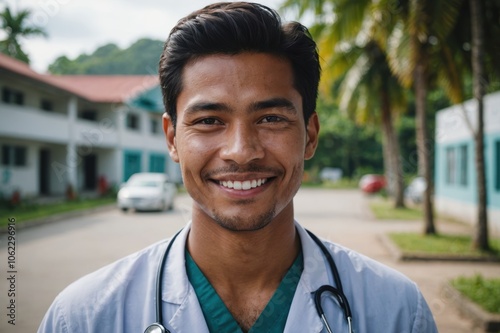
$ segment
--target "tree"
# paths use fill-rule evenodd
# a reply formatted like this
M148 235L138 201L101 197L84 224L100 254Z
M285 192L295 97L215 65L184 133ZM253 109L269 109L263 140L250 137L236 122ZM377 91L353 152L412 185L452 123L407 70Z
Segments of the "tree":
M20 43L20 39L35 36L46 36L45 31L38 27L28 25L28 19L31 13L28 9L19 11L16 15L12 13L9 7L5 7L4 11L0 13L1 25L2 30L6 33L6 39L0 41L0 52L1 52L29 64L29 57L23 50Z
M108 75L113 74L156 74L159 59L159 55L162 51L163 45L163 41L144 38L138 40L126 49L122 49L114 44L108 44L98 47L92 54L81 54L73 60L68 59L65 55L56 59L49 67L49 71L53 74L69 74L100 75L104 74Z
M342 81L338 92L340 109L349 113L361 123L370 122L381 126L383 135L383 147L385 171L389 184L390 193L395 197L395 207L404 207L404 192L403 171L398 143L393 121L396 109L404 110L405 95L402 88L390 71L383 48L378 43L384 43L387 35L387 28L380 23L384 18L376 3L370 0L358 1L305 1L289 0L283 5L287 8L297 7L301 16L308 10L316 14L316 24L311 27L311 31L318 41L321 58L324 59L323 90L330 94L335 82Z
M432 195L433 191L433 182L431 166L431 154L429 147L431 141L428 136L427 119L427 112L428 92L441 81L450 98L463 98L463 84L460 77L454 77L460 74L453 61L450 62L450 50L445 42L456 25L463 0L438 1L434 0L405 0L397 1L389 0L398 18L398 23L395 24L388 42L388 49L389 63L394 74L398 76L403 85L414 88L415 96L417 148L418 152L418 166L419 174L425 178L427 185L423 199L424 221L424 234L435 234L436 230L434 220Z
M345 111L361 124L371 123L382 128L382 137L385 175L388 181L390 194L394 197L394 205L399 208L404 207L404 193L403 170L401 163L400 151L394 124L394 119L397 113L402 113L406 106L406 96L405 91L390 71L385 54L376 41L371 40L364 45L350 47L345 51L334 52L330 65L338 71L346 72L340 79L341 83L338 92L340 109Z
M472 55L473 85L474 97L477 102L477 130L474 135L476 156L475 160L477 176L478 202L478 213L476 227L473 239L473 248L484 250L489 250L488 231L487 202L484 151L484 105L483 101L486 88L486 78L484 70L485 66L484 61L484 54L485 50L484 46L483 7L482 0L470 0L472 44Z

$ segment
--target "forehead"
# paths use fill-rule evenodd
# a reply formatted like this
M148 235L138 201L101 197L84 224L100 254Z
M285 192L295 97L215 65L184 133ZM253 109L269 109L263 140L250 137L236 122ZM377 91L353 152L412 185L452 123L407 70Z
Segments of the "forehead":
M283 97L288 98L299 94L294 85L293 70L290 62L285 58L272 54L247 52L234 55L219 54L207 55L189 61L182 70L182 89L178 97L178 104L188 97L220 98L229 97L242 101L246 99Z

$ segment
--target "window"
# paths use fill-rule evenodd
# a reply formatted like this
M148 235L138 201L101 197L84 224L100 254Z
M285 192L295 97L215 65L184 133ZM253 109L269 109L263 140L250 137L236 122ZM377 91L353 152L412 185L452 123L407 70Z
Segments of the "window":
M126 124L127 128L137 130L139 129L139 116L135 114L129 113L128 112L126 119Z
M40 104L40 109L44 110L45 111L53 111L54 109L52 101L51 101L47 99L41 99Z
M139 152L133 152L129 151L124 153L124 181L127 181L132 174L136 173L141 172L141 153Z
M5 103L9 104L24 105L24 93L20 91L13 89L5 87L2 90L2 101Z
M2 145L2 165L7 166L27 166L27 162L26 154L27 156L27 151L26 147L20 146Z
M454 147L450 147L446 149L446 183L452 185L450 184L455 184L456 180L455 178L456 174L456 164L455 153L455 149Z
M79 115L79 118L91 121L97 121L97 111L95 110L82 110Z
M495 170L495 189L498 191L500 191L500 140L495 142L495 153L496 157L495 162L496 165L494 166Z
M161 172L161 173L165 172L165 164L166 160L164 155L151 154L150 157L149 171L152 172Z
M156 119L151 119L151 133L156 134L160 133L159 126L160 128L159 124L159 121Z
M468 182L467 181L468 174L467 176L468 170L468 146L464 144L460 146L460 177L459 181L460 185L467 186Z

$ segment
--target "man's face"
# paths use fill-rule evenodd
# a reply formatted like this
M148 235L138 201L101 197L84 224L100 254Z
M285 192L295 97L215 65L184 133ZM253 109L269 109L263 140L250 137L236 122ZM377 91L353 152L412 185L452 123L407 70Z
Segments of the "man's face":
M293 205L292 200L300 185L303 172L304 160L312 157L316 147L319 127L317 115L313 113L306 128L304 121L301 96L293 86L293 73L289 62L277 56L259 53L243 53L235 55L208 55L189 62L184 68L182 76L182 90L177 99L177 121L175 133L168 116L164 116L164 124L170 155L173 160L180 163L185 186L194 201L193 218L214 221L226 229L242 231L257 230L264 227L276 218L285 220L293 220Z

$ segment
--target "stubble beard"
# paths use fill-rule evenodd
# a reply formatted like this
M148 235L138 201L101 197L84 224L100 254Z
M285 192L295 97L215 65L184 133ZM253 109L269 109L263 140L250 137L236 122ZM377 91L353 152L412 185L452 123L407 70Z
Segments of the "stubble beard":
M256 216L226 216L218 212L214 212L212 218L218 225L227 230L235 232L254 231L260 230L265 227L271 223L275 216L275 209L274 207L265 212Z

